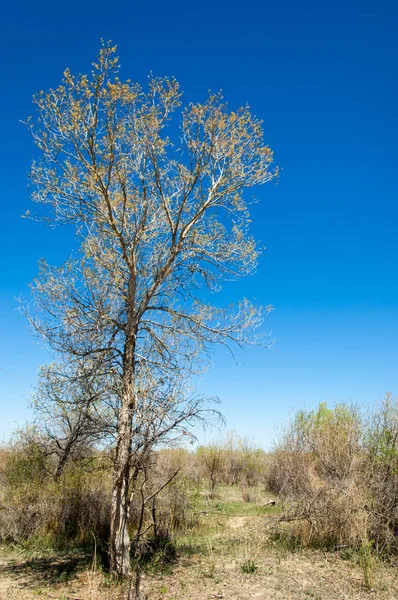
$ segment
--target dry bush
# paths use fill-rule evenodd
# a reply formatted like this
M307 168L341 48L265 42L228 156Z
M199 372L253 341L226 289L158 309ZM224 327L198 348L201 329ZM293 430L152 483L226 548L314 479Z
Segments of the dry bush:
M157 513L161 515L164 523L169 523L170 527L173 532L182 532L193 528L197 523L197 518L196 514L200 495L199 488L191 482L188 478L181 476L176 479L171 485L165 488L158 501L160 508Z
M95 540L95 544L105 551L109 540L111 472L97 469L97 464L93 470L80 470L77 466L70 471L66 472L59 486L59 506L60 512L58 516L57 535L62 540L71 540L74 544L81 546L92 542L92 536Z
M183 447L168 447L160 450L155 453L156 459L156 467L158 471L162 470L166 473L176 471L178 470L181 475L187 476L191 476L191 472L195 469L195 456Z
M59 548L74 546L93 545L94 541L100 549L105 547L109 531L109 518L110 478L102 468L100 460L94 460L89 470L75 464L67 468L59 480L54 479L49 458L44 455L40 448L31 444L25 445L18 444L9 451L8 460L3 472L4 482L3 500L0 512L0 540L5 542L20 543L42 543Z
M196 463L196 470L194 464L190 465L191 471L188 475L192 477L192 470L199 474L200 478L210 479L210 487L211 495L215 495L215 489L217 484L237 485L241 487L244 498L253 498L253 491L249 492L247 488L254 488L265 484L267 479L267 472L269 459L264 450L255 445L245 438L241 438L233 432L229 432L225 437L212 444L199 447L195 455Z
M264 450L254 444L246 438L241 438L233 432L229 432L226 436L225 440L219 444L224 448L225 456L225 461L223 477L226 484L233 485L238 484L243 488L254 487L265 483L267 468L267 456Z
M267 456L263 450L244 443L242 446L240 453L241 470L240 483L249 487L253 487L264 484L266 480L267 466Z
M7 447L0 447L0 521L1 519L1 510L2 510L6 492L6 470L9 459L10 452Z
M299 412L275 451L268 478L268 488L279 494L285 508L284 520L293 521L293 533L297 540L304 545L315 544L360 545L362 540L367 538L369 515L366 508L369 501L369 494L361 476L361 452L362 422L357 410L353 407L341 404L330 410L322 403L315 412Z
M106 453L97 452L92 458L69 463L59 479L55 477L52 458L46 455L42 446L32 442L32 438L26 443L19 438L13 445L2 453L3 498L0 507L0 541L28 545L32 547L48 547L59 549L74 547L96 547L105 559L109 535L111 486L112 468ZM170 557L175 554L173 540L176 533L193 527L197 519L197 503L199 499L199 487L188 475L192 457L185 449L168 449L160 452L152 452L138 464L131 507L129 525L135 536L136 556L140 557L148 551L162 551Z
M189 455L184 452L168 452L152 453L148 458L144 468L138 474L135 483L135 492L133 496L130 512L130 523L136 532L136 543L143 541L145 532L150 532L150 538L165 537L172 539L177 532L184 531L194 526L196 519L197 505L200 493L199 486L184 473L184 468L189 462Z
M0 482L4 484L4 475L7 463L8 463L10 453L8 448L4 446L4 447L0 446Z
M253 488L247 487L247 485L243 484L241 484L240 489L241 489L242 499L243 501L248 503L256 501L257 495L253 493Z
M357 546L363 553L370 544L375 552L385 555L398 552L398 400L387 395L381 406L374 411L366 426L355 408L340 404L331 411L321 404L316 411L299 413L273 453L272 463L268 475L268 487L279 495L286 507L284 519L293 521L293 534L302 544L324 543Z
M158 519L163 522L168 529L174 533L188 530L195 526L197 522L197 514L200 495L200 487L198 482L190 476L190 470L194 463L192 459L192 455L182 448L178 448L167 457L158 452L156 458L156 468L154 472L154 478L157 479L157 486L163 481L169 479L172 474L178 472L177 476L166 486L156 498Z
M371 493L371 498L367 507L369 514L369 538L373 541L376 548L379 552L384 554L398 551L398 399L394 399L388 394L379 409L371 416L365 437L364 447L363 476L367 486Z

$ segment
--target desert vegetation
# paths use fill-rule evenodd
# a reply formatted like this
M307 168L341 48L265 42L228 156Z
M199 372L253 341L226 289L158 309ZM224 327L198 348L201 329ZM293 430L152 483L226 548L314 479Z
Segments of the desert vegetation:
M274 576L286 560L302 561L302 567L317 581L313 565L325 560L333 573L344 572L344 579L332 577L329 586L308 586L307 596L333 599L338 588L342 597L361 598L376 590L379 598L393 598L397 588L394 576L398 550L398 446L398 401L388 396L372 414L362 414L358 407L342 404L331 407L321 404L313 411L299 411L268 453L234 434L225 434L209 445L188 450L185 446L160 447L147 454L137 473L128 524L132 541L131 559L135 576L128 585L108 578L112 472L111 449L85 448L83 453L70 455L60 476L56 467L59 457L45 450L46 439L33 436L31 430L18 432L13 442L1 452L1 483L0 538L3 545L15 553L22 552L31 570L42 561L57 557L80 556L76 569L65 581L56 580L51 587L42 582L41 593L60 591L76 584L90 598L118 598L132 593L146 597L184 598L187 592L199 598L195 585L219 589L231 586L230 597L243 598L249 588L255 590L261 581L272 580L270 597L306 598L304 584L292 585L291 579L274 588ZM16 563L9 562L8 570L10 581ZM13 593L23 598L23 590L16 586ZM52 440L49 436L47 443L51 449Z
M370 547L380 556L391 556L397 552L397 501L396 488L398 481L397 427L398 403L388 395L378 410L366 418L362 416L356 407L342 404L330 409L322 403L314 412L299 412L274 450L269 472L268 486L280 497L285 508L284 519L292 522L288 535L291 540L302 545L326 545L337 548L357 548L364 552Z

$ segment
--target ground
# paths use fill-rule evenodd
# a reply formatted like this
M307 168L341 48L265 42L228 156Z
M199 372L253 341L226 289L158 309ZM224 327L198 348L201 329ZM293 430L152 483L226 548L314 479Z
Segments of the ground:
M270 538L266 525L279 509L263 507L267 497L260 494L250 503L241 502L238 489L220 488L218 498L208 501L200 517L201 523L192 533L177 539L178 560L172 565L153 564L143 573L142 588L149 600L272 600L398 600L398 575L396 566L378 562L375 566L374 583L371 590L365 589L361 565L355 555L348 552L292 549ZM18 549L2 548L0 552L0 599L27 600L39 598L51 600L116 600L122 597L124 591L110 582L109 578L96 568L92 558L78 552L61 555L27 553Z

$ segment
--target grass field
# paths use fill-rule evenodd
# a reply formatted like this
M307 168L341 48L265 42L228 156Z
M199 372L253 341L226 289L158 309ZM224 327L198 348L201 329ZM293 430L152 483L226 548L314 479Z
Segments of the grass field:
M355 552L310 550L301 549L275 539L269 532L268 525L278 514L279 508L263 506L271 495L257 490L252 502L243 502L238 487L219 487L216 499L209 499L206 493L202 493L197 524L189 533L176 538L177 559L166 565L159 554L147 565L142 578L142 590L149 600L261 599L290 600L357 600L371 598L394 600L398 599L398 574L395 564L372 563L372 588L367 590L364 581L364 564ZM49 551L29 551L3 547L0 552L0 598L22 600L39 598L57 600L115 600L123 597L124 589L112 582L91 557L79 552L54 555Z

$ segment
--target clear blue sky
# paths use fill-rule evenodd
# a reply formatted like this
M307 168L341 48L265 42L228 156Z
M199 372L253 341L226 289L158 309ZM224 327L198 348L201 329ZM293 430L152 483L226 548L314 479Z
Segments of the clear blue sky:
M313 407L318 401L354 400L370 406L388 390L398 394L397 165L397 114L398 4L393 1L266 1L224 2L134 1L38 2L5 3L2 10L1 35L0 153L2 205L0 227L1 292L0 297L0 367L15 376L0 371L0 440L28 416L27 403L39 364L49 359L47 353L28 333L26 320L16 311L15 296L29 297L27 285L37 273L37 260L42 256L56 264L68 255L68 235L19 218L30 206L26 184L33 147L27 131L18 121L32 113L31 94L58 84L64 67L86 72L99 47L99 38L112 39L118 46L123 76L144 81L150 69L157 75L175 75L180 82L187 100L202 100L208 89L222 89L232 108L248 102L256 115L264 119L265 136L282 170L278 185L269 184L258 191L259 203L253 210L253 231L268 247L256 275L222 291L222 300L233 301L243 294L276 308L266 324L277 340L272 350L254 349L238 354L238 366L225 352L216 352L214 367L201 384L204 391L220 395L229 426L267 446L273 434L273 425L283 423L299 406Z

